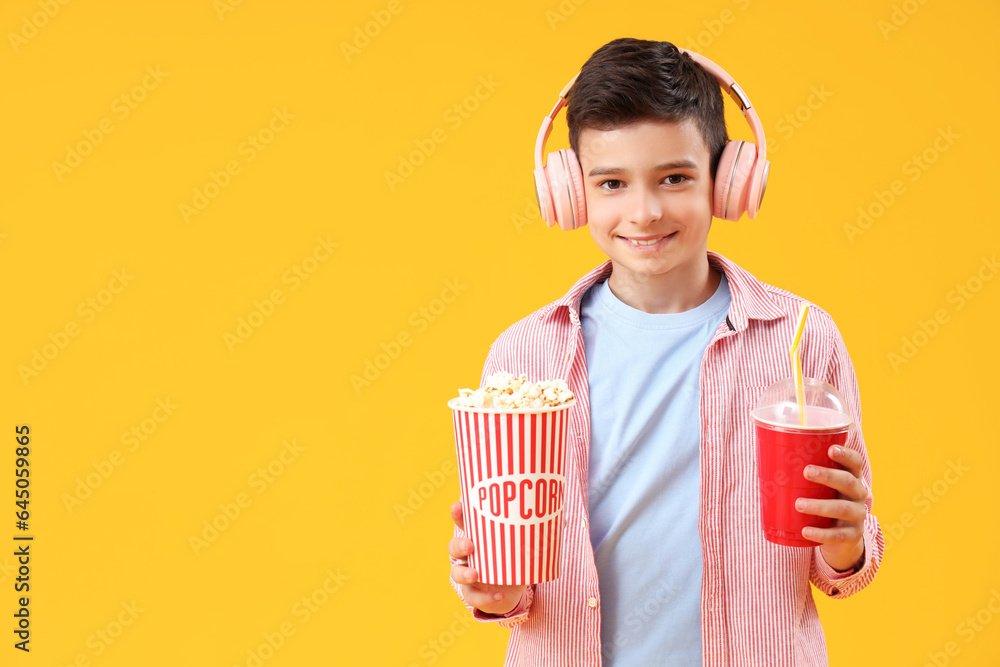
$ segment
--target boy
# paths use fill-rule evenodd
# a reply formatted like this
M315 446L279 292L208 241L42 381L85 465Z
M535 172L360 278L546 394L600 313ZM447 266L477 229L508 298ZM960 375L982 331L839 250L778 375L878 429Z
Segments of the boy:
M506 665L827 665L825 642L809 583L833 598L849 597L872 581L882 558L883 538L872 508L871 476L861 430L859 397L853 367L837 327L826 312L813 305L802 340L803 374L830 382L846 397L855 425L844 447L831 447L830 456L847 470L807 466L806 477L837 490L837 500L798 500L798 511L837 518L836 528L803 530L803 537L821 544L812 548L782 547L766 541L760 523L755 441L750 415L765 387L791 374L787 351L803 298L764 283L706 247L713 211L713 187L727 137L719 81L670 43L619 38L598 49L585 64L568 95L569 142L579 159L585 198L585 224L609 260L580 279L565 296L508 328L491 346L482 378L503 369L535 380L565 378L578 399L570 418L560 578L532 586L487 586L463 560L473 549L465 534L460 502L451 507L457 530L449 545L452 584L477 619L512 628Z

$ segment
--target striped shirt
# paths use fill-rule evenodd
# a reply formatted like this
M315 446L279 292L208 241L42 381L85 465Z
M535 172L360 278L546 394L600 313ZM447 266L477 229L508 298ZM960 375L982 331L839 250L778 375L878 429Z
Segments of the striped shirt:
M868 491L864 532L865 558L855 570L839 573L825 562L818 546L812 549L780 546L766 541L761 528L755 441L750 415L765 387L791 374L787 350L803 298L764 283L719 254L708 251L709 266L726 274L732 300L726 318L718 327L701 361L699 530L703 559L701 596L702 656L704 666L827 665L825 640L809 583L830 597L845 598L861 590L875 577L885 546ZM536 379L565 378L578 399L570 415L560 572L558 580L528 586L517 607L505 616L492 616L466 605L475 618L512 628L505 665L554 666L601 665L600 596L588 522L588 476L590 425L587 369L579 307L586 290L612 273L610 259L581 278L566 295L509 327L491 346L482 377L504 370ZM804 375L829 382L844 395L855 424L845 445L863 454L862 481L871 490L871 473L862 435L860 403L854 370L842 338L829 314L812 304L800 345ZM657 613L670 613L668 604Z

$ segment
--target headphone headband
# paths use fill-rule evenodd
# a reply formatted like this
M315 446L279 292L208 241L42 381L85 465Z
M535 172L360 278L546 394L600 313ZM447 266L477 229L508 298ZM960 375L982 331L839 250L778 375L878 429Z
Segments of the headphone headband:
M738 105L752 130L758 151L758 160L762 168L766 157L766 140L762 124L748 97L733 77L718 65L700 54L678 47L679 51L688 55L691 59L716 78L729 95Z

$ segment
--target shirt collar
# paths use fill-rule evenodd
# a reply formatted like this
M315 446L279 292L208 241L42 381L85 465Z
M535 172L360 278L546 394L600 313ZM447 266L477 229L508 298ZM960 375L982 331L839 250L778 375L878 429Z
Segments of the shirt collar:
M768 291L768 286L758 280L754 276L723 256L712 251L707 251L710 266L723 272L728 280L731 298L731 303L727 318L731 323L734 330L741 331L746 328L749 319L772 320L784 316L784 312L777 306ZM612 264L610 258L581 277L563 297L542 308L539 312L539 318L552 317L565 307L572 323L580 325L580 307L583 296L594 284L606 279L612 273Z

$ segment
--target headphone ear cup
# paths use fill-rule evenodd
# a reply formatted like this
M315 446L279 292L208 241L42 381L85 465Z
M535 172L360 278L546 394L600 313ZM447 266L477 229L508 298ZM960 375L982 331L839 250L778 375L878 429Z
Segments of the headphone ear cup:
M725 147L718 165L713 195L713 217L734 221L739 220L746 211L751 179L755 165L757 152L755 144L739 140L730 140Z
M570 189L575 205L575 223L573 228L579 228L587 225L587 210L585 192L584 179L580 163L575 153L572 149L567 149L560 152L565 153L565 158L568 169Z
M545 168L533 170L536 195L541 218L549 228L556 222L554 207Z
M554 211L554 222L557 222L562 230L572 230L586 223L586 212L582 184L582 173L574 152L569 148L548 155L544 169Z
M766 187L769 174L769 161L765 159L763 162L763 167L759 179L755 173L754 177L749 185L750 189L748 201L748 214L750 218L755 218L760 208ZM759 166L755 162L755 167Z

